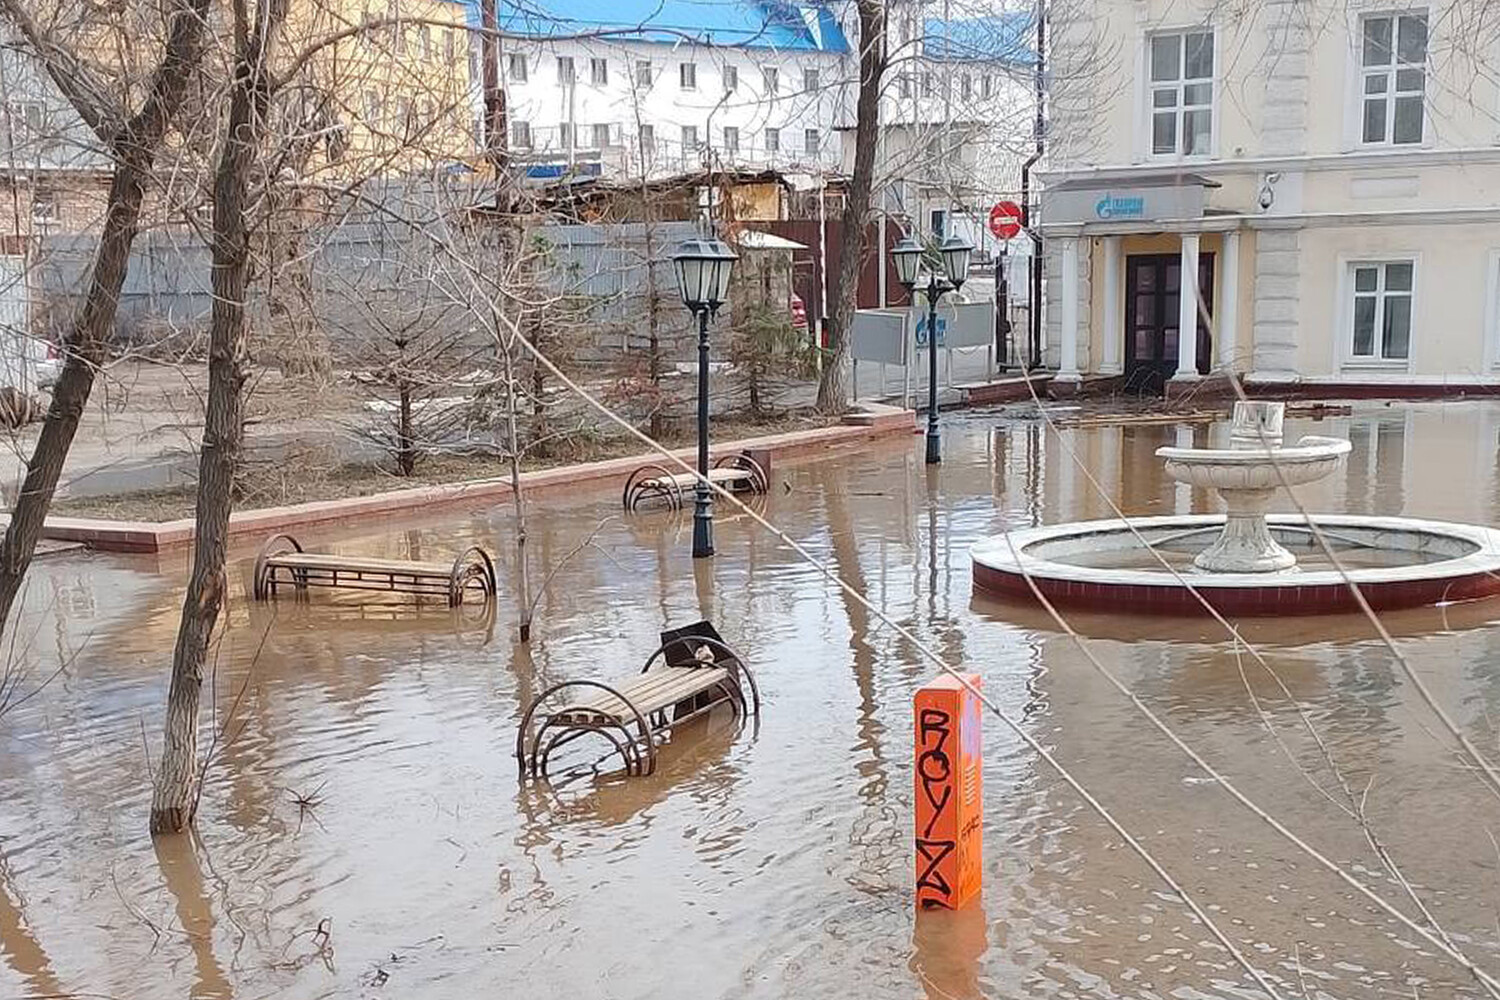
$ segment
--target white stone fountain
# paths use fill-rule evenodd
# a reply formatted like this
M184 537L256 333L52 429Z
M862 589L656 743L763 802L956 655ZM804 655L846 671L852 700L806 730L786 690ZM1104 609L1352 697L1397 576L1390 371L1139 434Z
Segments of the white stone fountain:
M1310 483L1330 475L1342 465L1352 446L1348 440L1306 435L1294 446L1282 448L1283 402L1240 402L1234 406L1229 449L1160 447L1155 454L1165 460L1165 472L1178 482L1216 490L1226 505L1226 522L1217 540L1193 559L1196 568L1215 573L1266 573L1291 569L1297 558L1274 539L1268 528L1265 511L1280 489Z

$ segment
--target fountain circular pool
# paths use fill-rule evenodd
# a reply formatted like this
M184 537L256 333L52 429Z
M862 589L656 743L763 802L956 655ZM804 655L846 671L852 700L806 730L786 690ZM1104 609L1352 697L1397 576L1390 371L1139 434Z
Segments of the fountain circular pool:
M1193 589L1221 613L1247 615L1313 614L1353 610L1358 606L1348 584L1353 582L1373 608L1389 609L1473 599L1500 593L1500 529L1403 517L1318 514L1314 519L1348 578L1328 558L1302 516L1265 515L1265 522L1273 541L1296 555L1296 567L1275 572L1213 572L1194 567L1194 559L1215 542L1226 521L1222 515L1187 515L1079 522L1016 531L983 539L972 548L974 585L980 590L1032 599L1027 577L1050 602L1147 613L1190 613L1202 607Z

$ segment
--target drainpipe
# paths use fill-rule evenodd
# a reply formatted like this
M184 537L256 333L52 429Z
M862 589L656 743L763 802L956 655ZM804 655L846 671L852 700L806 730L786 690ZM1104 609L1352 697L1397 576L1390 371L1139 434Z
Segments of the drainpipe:
M1045 120L1044 109L1045 85L1045 0L1036 0L1037 41L1034 83L1035 113L1034 130L1035 148L1033 154L1022 164L1021 177L1022 221L1033 244L1033 251L1027 266L1031 290L1029 316L1031 349L1029 367L1033 369L1041 367L1042 361L1042 290L1043 241L1039 230L1034 224L1030 182L1031 168L1043 157Z

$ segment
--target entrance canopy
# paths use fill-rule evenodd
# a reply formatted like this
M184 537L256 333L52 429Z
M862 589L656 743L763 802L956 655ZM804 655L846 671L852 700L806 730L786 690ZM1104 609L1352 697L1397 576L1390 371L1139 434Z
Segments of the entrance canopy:
M1042 192L1042 217L1044 229L1055 226L1087 226L1090 231L1117 232L1151 231L1154 223L1200 219L1206 215L1206 190L1220 186L1217 182L1196 173L1172 173L1140 176L1128 179L1073 178L1049 187Z

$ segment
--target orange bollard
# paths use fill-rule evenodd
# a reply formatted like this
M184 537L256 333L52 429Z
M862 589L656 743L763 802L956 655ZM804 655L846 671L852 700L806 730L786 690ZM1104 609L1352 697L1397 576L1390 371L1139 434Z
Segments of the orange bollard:
M980 892L982 880L981 702L952 675L945 675L918 689L914 696L915 734L915 846L916 898L918 909L942 908L957 909ZM982 681L978 674L965 674L965 679L977 689Z

